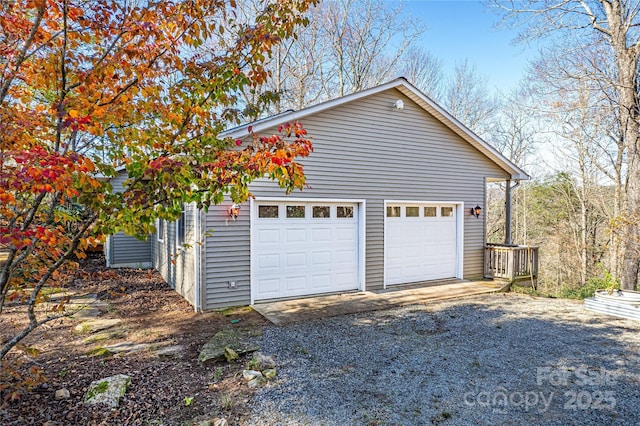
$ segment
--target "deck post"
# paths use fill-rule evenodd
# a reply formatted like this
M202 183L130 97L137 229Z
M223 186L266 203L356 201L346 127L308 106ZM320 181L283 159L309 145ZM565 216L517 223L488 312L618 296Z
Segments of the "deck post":
M512 208L511 185L511 180L506 180L505 203L505 240L504 245L512 245L511 226Z

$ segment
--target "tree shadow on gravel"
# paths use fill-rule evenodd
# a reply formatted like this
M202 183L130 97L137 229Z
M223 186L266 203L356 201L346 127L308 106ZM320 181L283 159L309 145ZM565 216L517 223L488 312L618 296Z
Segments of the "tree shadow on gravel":
M353 315L282 327L268 327L265 333L266 349L282 364L279 384L258 394L253 412L262 413L248 424L403 424L636 424L640 417L636 412L640 402L639 327L637 323L591 313L571 301L512 296L492 295L466 300Z

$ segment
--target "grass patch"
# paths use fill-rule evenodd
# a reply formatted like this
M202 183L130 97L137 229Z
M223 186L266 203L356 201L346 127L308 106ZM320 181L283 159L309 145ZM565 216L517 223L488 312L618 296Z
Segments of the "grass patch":
M230 392L226 392L221 394L219 398L218 403L221 409L227 411L232 410L235 404L233 396Z

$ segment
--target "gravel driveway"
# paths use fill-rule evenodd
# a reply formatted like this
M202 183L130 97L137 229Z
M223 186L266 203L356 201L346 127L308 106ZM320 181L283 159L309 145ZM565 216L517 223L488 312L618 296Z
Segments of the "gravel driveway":
M278 362L278 380L262 389L256 394L249 425L411 425L438 424L465 425L584 424L621 425L640 424L640 323L585 311L581 303L566 300L533 298L528 296L494 294L470 298L339 317L278 327L266 327L261 350Z

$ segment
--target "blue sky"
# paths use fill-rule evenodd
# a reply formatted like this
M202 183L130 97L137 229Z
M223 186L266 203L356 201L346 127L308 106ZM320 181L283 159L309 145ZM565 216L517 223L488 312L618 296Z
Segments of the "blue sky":
M529 61L535 57L538 48L519 44L512 43L518 32L493 28L499 20L499 15L492 9L485 7L479 0L403 0L405 12L418 17L426 24L428 28L421 41L434 56L444 61L444 72L449 75L453 70L455 63L468 59L471 64L476 66L480 73L489 78L489 88L506 92L516 86L523 77Z

